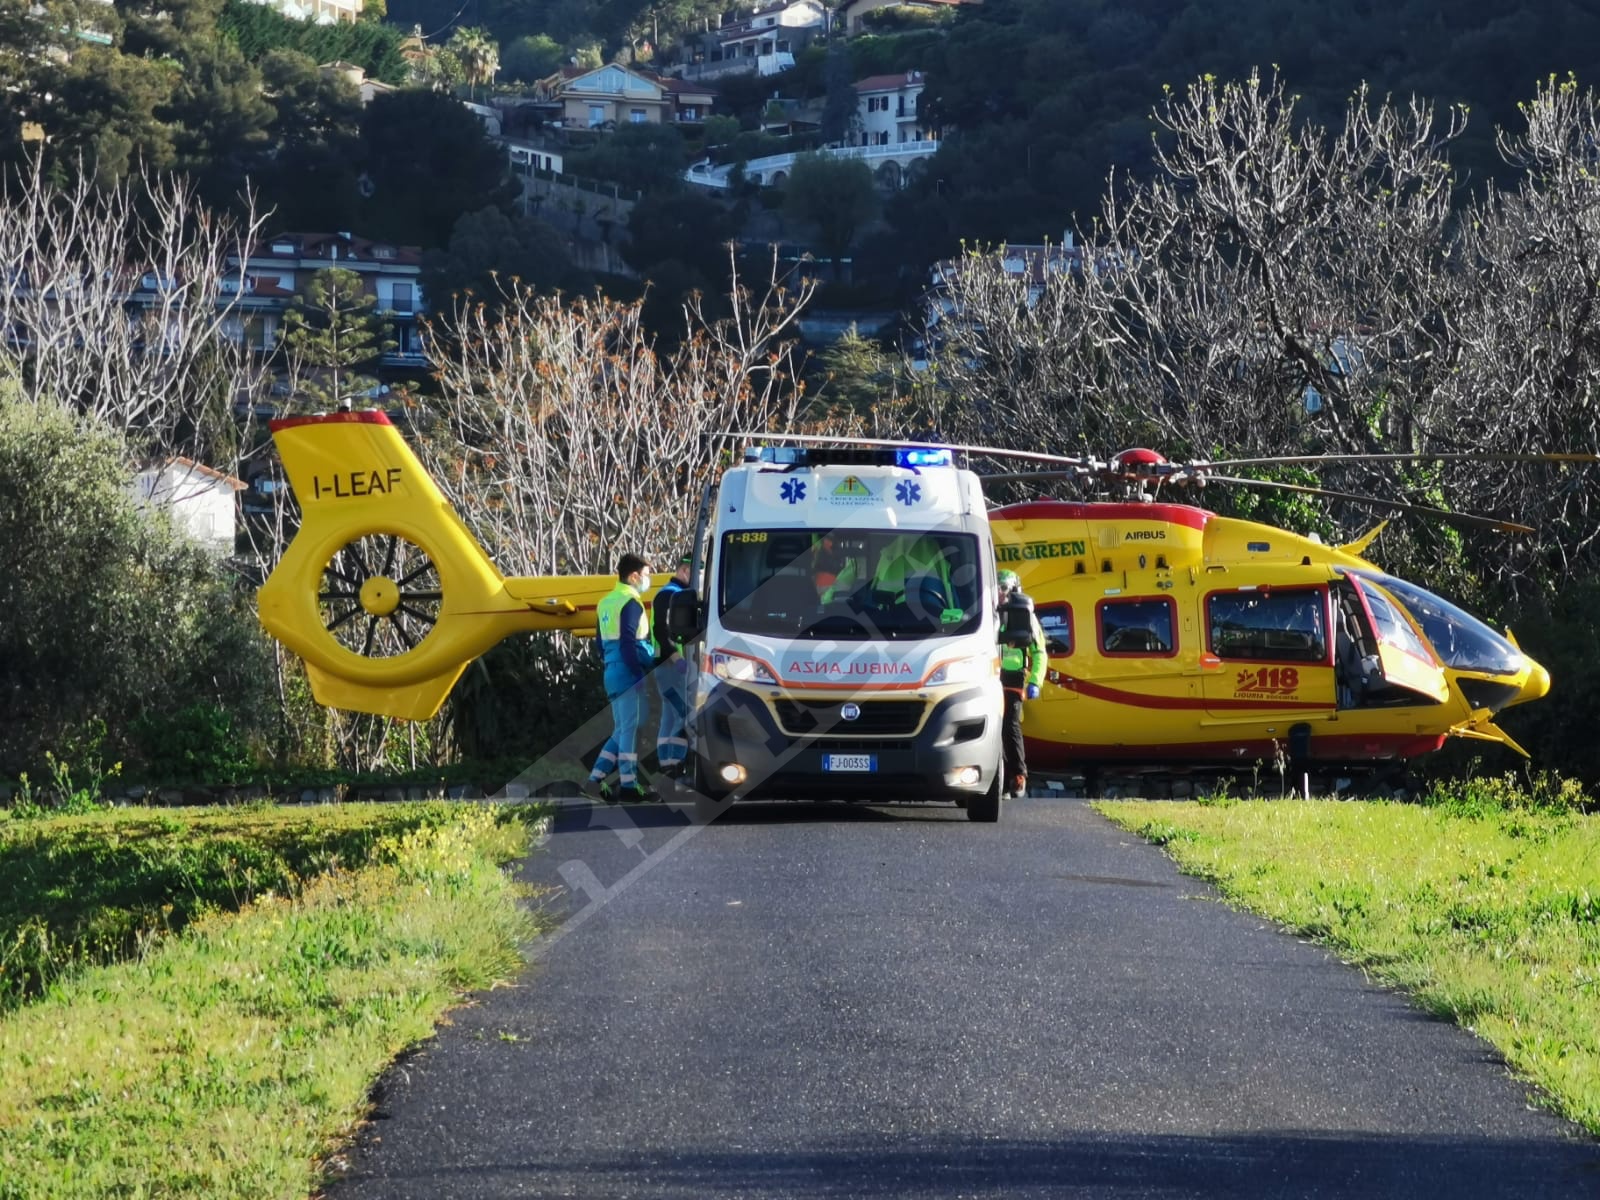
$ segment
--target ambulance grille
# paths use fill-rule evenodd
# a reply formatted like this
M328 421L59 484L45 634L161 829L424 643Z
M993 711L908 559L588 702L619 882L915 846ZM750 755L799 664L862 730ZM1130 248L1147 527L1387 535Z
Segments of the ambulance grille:
M921 726L927 705L925 700L867 700L855 702L843 700L801 700L782 698L774 701L777 718L785 733L801 736L819 734L871 737L914 734ZM853 720L844 720L840 712L849 703L859 709L859 716Z

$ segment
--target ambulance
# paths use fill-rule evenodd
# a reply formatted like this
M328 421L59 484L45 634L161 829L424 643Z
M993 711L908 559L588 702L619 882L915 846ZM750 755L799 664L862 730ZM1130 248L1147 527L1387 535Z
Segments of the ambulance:
M673 600L668 625L691 661L688 783L707 804L767 797L955 802L975 821L998 821L1003 796L999 656L1000 622L1026 629L1027 614L1003 616L997 605L995 550L978 476L957 463L956 451L935 447L757 445L709 490L702 506L691 586Z

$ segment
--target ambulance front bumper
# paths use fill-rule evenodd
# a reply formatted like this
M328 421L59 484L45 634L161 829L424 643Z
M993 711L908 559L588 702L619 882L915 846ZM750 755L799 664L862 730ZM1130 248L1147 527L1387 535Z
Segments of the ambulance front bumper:
M786 694L771 696L720 683L713 687L692 719L691 739L702 786L716 797L736 791L740 797L923 801L948 801L986 792L999 769L1001 700L997 689L973 687L941 695L897 698L887 701L866 697L819 700ZM849 704L859 709L859 716L848 721L839 714ZM919 699L924 708L912 722L912 707ZM806 734L795 731L801 724L812 728Z

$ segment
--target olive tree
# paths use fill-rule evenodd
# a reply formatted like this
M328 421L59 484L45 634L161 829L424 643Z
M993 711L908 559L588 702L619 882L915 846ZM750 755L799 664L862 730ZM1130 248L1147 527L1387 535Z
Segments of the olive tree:
M264 717L267 646L251 611L214 558L174 530L160 513L137 506L123 440L113 428L61 405L21 398L13 384L0 385L0 608L7 614L0 626L0 774L36 767L44 751L96 739L84 732L95 724L107 756L136 751L134 732L142 721L148 729L197 702L232 712L242 730Z

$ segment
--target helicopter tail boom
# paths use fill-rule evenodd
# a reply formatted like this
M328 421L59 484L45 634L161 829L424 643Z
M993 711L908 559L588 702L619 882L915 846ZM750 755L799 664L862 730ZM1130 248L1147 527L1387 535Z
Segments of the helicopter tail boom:
M425 719L436 713L466 665L505 637L521 632L562 631L592 636L597 602L616 582L609 576L505 578L461 519L415 454L382 412L341 412L272 421L271 430L302 517L297 533L258 595L259 618L267 630L306 662L314 697L325 705L408 719Z

